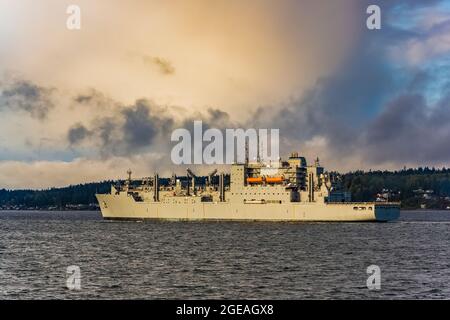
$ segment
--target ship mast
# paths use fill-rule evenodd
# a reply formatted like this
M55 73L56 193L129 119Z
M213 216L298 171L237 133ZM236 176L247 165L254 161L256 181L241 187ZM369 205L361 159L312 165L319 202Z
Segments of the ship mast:
M260 145L259 132L258 130L257 137L257 163L260 163Z
M128 192L130 190L131 184L131 177L132 173L131 169L128 169L127 173L128 177L127 181L126 182L126 191Z
M245 143L245 164L247 167L249 160L249 154L248 141L246 138Z

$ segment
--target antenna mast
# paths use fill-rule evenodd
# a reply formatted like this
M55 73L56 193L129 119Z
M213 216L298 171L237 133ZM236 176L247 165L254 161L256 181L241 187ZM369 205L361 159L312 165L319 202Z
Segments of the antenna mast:
M246 138L245 143L245 164L248 165L249 159L249 154L248 141Z
M260 163L260 145L259 134L259 130L257 133L257 163Z

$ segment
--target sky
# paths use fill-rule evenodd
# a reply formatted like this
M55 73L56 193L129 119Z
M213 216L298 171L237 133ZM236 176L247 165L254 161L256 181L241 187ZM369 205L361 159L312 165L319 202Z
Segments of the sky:
M450 0L342 0L338 1L324 0L188 0L161 1L81 0L0 0L0 189L45 188L123 177L129 168L138 176L151 176L157 170L161 176L184 172L184 168L173 166L170 159L171 133L176 128L190 128L194 120L202 120L206 128L274 128L280 130L280 150L282 157L296 150L311 162L317 155L326 169L344 172L361 169L396 169L421 166L450 167ZM67 30L67 7L73 3L81 8L81 30ZM381 8L381 30L368 30L366 9L373 3ZM192 167L198 172L210 172L213 167Z

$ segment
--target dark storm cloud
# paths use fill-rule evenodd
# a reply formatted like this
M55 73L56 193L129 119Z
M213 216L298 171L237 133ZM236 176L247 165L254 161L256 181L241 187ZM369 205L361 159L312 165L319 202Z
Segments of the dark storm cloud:
M165 108L157 105L145 99L139 99L133 105L127 106L122 106L117 109L113 109L113 115L96 118L89 125L81 124L77 124L68 131L67 136L69 143L73 145L87 139L95 142L99 147L100 152L103 156L116 155L124 155L128 153L137 153L144 152L158 144L157 138L167 137L166 144L170 142L170 133L173 127L173 119L167 115ZM82 103L98 103L90 99L77 99ZM106 98L101 94L103 100ZM114 102L113 105L120 105Z
M69 129L67 136L68 141L71 145L75 145L81 142L91 134L89 130L82 124L78 123Z
M113 155L121 156L129 154L141 154L153 150L167 152L171 146L171 133L178 128L185 128L192 132L194 120L199 120L203 121L203 129L214 128L223 129L233 127L229 114L217 108L209 108L205 113L193 112L181 107L168 107L158 105L149 100L143 99L136 100L135 104L127 106L122 105L99 92L95 92L76 96L73 100L76 104L92 106L101 105L110 105L108 116L98 117L87 124L77 123L67 131L67 140L72 147L84 141L89 141L97 145L100 156L107 157ZM178 120L173 119L173 113L180 113L186 116Z
M121 125L116 122L118 122L116 118L110 117L103 118L94 120L96 125L93 130L98 134L101 142L101 146L103 150L113 150L117 147L116 143L118 139L119 134L115 132ZM114 151L110 153L115 153Z
M260 127L279 128L281 136L289 140L298 140L303 141L311 139L317 135L324 137L328 140L333 151L338 154L348 152L360 132L364 130L367 123L377 112L382 101L395 92L395 84L390 67L384 63L384 57L380 52L366 49L354 53L339 69L335 74L319 80L311 90L307 91L303 97L289 103L275 115L265 108L259 110L254 116Z
M420 95L408 95L406 94L397 98L388 104L385 109L370 126L364 138L368 154L366 159L374 163L379 162L391 161L404 162L416 161L430 164L448 161L450 160L450 96L445 96L436 104L431 106L427 105L425 98Z
M50 111L55 106L52 100L52 96L53 89L41 87L29 81L21 80L22 81L17 81L7 85L1 89L0 104L0 108L7 108L14 111L21 110L29 113L33 117L41 120L45 119Z
M124 119L124 123L122 129L124 136L124 141L130 151L142 148L151 145L158 134L167 136L173 125L173 120L164 115L164 109L158 106L154 105L149 101L141 99L136 101L135 105L127 108L121 112Z

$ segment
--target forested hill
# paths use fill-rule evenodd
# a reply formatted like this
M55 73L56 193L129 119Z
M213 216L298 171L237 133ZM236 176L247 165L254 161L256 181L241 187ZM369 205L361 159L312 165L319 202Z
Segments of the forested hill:
M447 209L450 205L450 169L436 169L425 167L427 168L410 169L406 169L399 171L368 171L370 172L358 171L349 173L342 175L344 189L352 193L352 200L357 201L373 201L377 199L388 199L394 201L401 201L403 208L413 209L417 208L440 209Z
M71 209L75 210L84 209L88 209L92 210L98 208L94 193L106 193L110 191L112 181L105 181L103 182L82 184L60 188L55 188L44 190L10 190L0 189L0 209L48 209L52 210Z
M343 186L344 190L352 192L352 201L370 201L379 200L401 201L403 208L414 209L418 208L441 209L450 208L450 169L419 168L396 171L357 171L342 175ZM95 193L109 193L112 180L103 182L82 184L61 188L55 188L44 190L10 190L0 189L0 209L35 209L58 210L75 210L98 209Z

